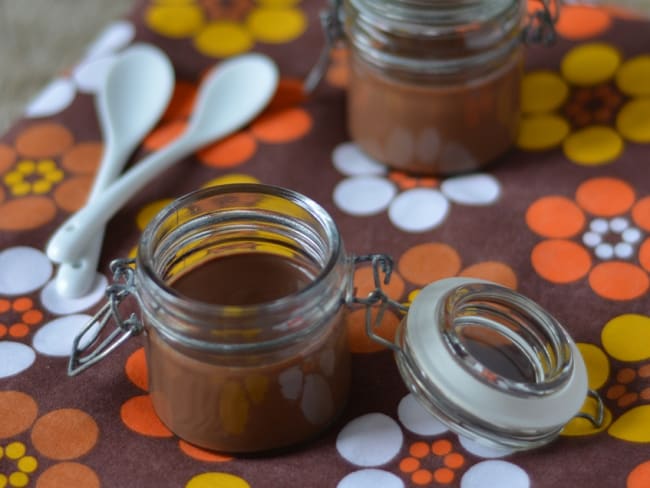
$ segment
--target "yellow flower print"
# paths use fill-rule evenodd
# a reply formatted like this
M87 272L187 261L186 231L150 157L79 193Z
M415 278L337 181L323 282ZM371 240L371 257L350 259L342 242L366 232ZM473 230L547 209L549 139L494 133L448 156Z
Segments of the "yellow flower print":
M563 435L574 436L587 435L606 430L609 435L623 441L650 444L650 362L650 341L650 317L639 314L629 313L616 316L605 324L601 332L602 349L594 344L580 343L578 346L583 357L588 371L589 389L602 391L602 397L606 405L612 404L618 409L625 409L616 418L610 409L606 408L603 426L596 430L587 419L575 418L564 428ZM582 411L593 413L595 402L589 398ZM610 363L610 358L623 365L616 368Z
M2 417L0 430L0 487L25 487L35 482L34 486L79 486L100 488L99 476L89 467L74 460L93 450L99 438L99 429L94 419L83 411L72 408L64 408L51 411L39 417L37 403L31 396L21 391L0 391L0 410ZM44 470L40 469L40 456L57 461ZM29 441L18 440L17 437L30 430Z
M226 2L222 0L152 0L145 13L145 23L153 31L164 36L177 39L191 38L197 51L209 57L223 58L243 53L252 49L256 42L277 44L290 42L297 38L306 30L307 22L305 14L295 6L300 0L234 0Z
M600 390L607 382L611 373L611 368L609 360L605 352L599 347L595 345L586 343L578 343L577 346L582 356L586 366L588 374L588 385L589 389L596 391ZM611 425L613 417L611 411L605 406L602 425L598 428L588 419L580 417L574 417L564 428L561 435L570 437L591 435L605 430ZM590 396L586 400L580 412L596 417L598 406L596 400Z
M650 75L650 56L640 55L624 61L620 52L610 44L599 42L580 44L568 52L561 61L560 73L542 70L529 72L525 75L522 86L522 110L524 114L517 143L520 148L535 151L551 149L561 145L567 158L577 164L591 166L606 164L613 161L622 153L626 141L637 143L650 143L650 91L647 80Z
M0 445L0 460L4 458L13 462L13 471L8 475L0 472L0 486L5 486L20 487L27 486L30 480L30 476L38 467L38 462L35 457L27 454L27 447L21 442L15 441L4 446Z
M63 172L56 164L53 160L49 159L35 161L31 160L22 160L17 163L15 169L5 174L3 179L5 183L10 189L11 194L15 196L23 196L29 194L44 194L49 192L52 188L54 184L60 182L64 176Z
M72 133L63 125L53 122L38 122L30 125L22 129L11 143L0 145L0 231L18 231L36 229L55 219L58 209L68 212L76 211L84 204L103 150L103 145L99 142L76 142Z

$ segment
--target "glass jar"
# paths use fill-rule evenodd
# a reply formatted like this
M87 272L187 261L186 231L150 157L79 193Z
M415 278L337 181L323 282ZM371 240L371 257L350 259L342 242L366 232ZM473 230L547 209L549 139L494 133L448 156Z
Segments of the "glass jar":
M549 442L580 408L586 395L586 374L582 359L570 337L547 312L515 292L490 283L464 279L441 280L423 289L404 320L394 344L374 334L373 309L391 307L407 312L404 307L388 298L382 291L382 278L389 279L393 263L386 255L348 256L334 221L322 207L306 197L290 190L262 185L244 184L209 188L185 195L164 209L149 223L140 240L134 269L125 259L114 262L115 282L108 289L109 300L75 340L68 371L72 376L96 363L131 336L143 333L149 376L149 388L155 411L172 432L189 442L205 448L229 452L265 451L300 443L319 434L335 420L346 404L351 377L345 316L349 307L367 306L367 334L393 350L405 382L429 410L456 431L468 434L488 443L523 449ZM371 263L376 287L367 297L354 297L353 280L355 268ZM124 299L134 295L140 312L124 316ZM507 422L509 409L527 408L517 418L519 423ZM105 329L112 320L116 327L108 334Z
M146 228L139 244L132 287L142 311L143 335L149 375L149 390L157 415L176 435L198 446L221 451L238 452L265 450L295 444L318 434L338 416L346 402L350 380L349 355L341 306L350 280L348 259L334 222L322 208L301 195L280 189L260 186L220 186L186 195L160 213Z
M541 35L540 18L552 28L553 20L547 2L543 2L542 16L528 14L527 2L522 0L342 0L335 3L325 23L331 43L335 37L344 37L349 51L349 76L347 92L347 120L350 136L370 156L394 168L415 173L443 175L475 170L495 160L511 147L517 135L520 117L520 91L523 63L523 39Z

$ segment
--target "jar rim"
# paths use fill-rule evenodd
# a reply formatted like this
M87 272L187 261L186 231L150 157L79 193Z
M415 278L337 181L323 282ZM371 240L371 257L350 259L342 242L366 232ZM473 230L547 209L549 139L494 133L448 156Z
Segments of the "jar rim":
M184 195L175 200L160 211L149 223L145 229L139 242L136 260L136 277L150 285L158 298L166 305L206 316L222 317L227 316L236 308L238 317L252 317L262 314L268 315L302 307L320 298L321 291L337 266L345 256L341 236L333 219L321 205L305 195L283 187L252 183L238 183L203 188ZM327 254L312 281L294 292L271 301L234 307L227 305L208 303L185 296L167 284L156 268L155 258L156 234L174 214L196 202L230 194L253 194L260 197L271 196L290 201L306 212L324 230L324 238L329 245ZM213 348L202 341L195 341L187 334L180 334L165 325L163 332L188 345L203 348ZM243 344L226 344L226 349L235 349L239 351L250 346L257 349L264 345L259 343ZM270 347L278 343L285 343L294 337L289 333L278 341L272 341L265 345ZM192 317L182 315L182 319L191 321Z

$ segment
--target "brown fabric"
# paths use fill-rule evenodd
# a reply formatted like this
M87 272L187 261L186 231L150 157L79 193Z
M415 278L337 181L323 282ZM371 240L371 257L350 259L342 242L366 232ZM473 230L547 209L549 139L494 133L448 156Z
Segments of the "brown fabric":
M345 91L326 82L307 100L290 104L309 117L309 130L287 142L273 142L260 126L245 132L255 138L256 152L239 165L208 166L198 154L173 167L130 201L109 224L99 270L106 275L110 259L129 255L140 234L136 216L151 202L178 197L216 177L242 172L266 183L288 187L315 199L334 216L350 254L386 252L399 259L418 244L441 243L454 249L462 263L458 273L475 264L498 261L514 272L517 290L538 302L563 322L577 342L600 351L587 359L602 358L607 367L587 361L592 381L605 400L610 427L631 411L639 415L637 424L628 424L626 435L615 429L585 435L563 436L543 450L508 455L500 460L522 469L528 476L527 484L516 484L511 477L503 487L613 487L626 485L633 488L650 485L648 462L647 377L642 374L650 351L633 359L621 352L626 343L639 344L648 338L642 327L625 328L629 336L612 342L605 335L605 325L635 313L648 322L648 240L648 207L628 207L607 217L623 216L640 228L642 236L633 257L617 259L635 268L638 292L622 298L615 290L626 285L626 275L617 275L614 296L599 288L598 277L586 271L569 283L545 279L530 258L540 242L563 238L581 247L581 236L598 214L583 209L585 220L575 234L550 238L531 228L529 208L551 194L579 204L578 188L597 177L622 181L633 190L634 205L650 195L650 180L647 176L648 139L635 142L624 137L622 152L601 165L578 165L558 146L536 151L515 148L485 171L499 181L500 195L491 205L475 206L452 203L448 217L438 226L425 232L407 233L396 227L385 210L368 217L353 216L333 204L333 190L345 177L332 165L332 151L348 139L345 123ZM29 428L22 427L0 438L0 447L20 441L39 464L29 476L31 486L48 477L63 480L57 470L81 472L82 482L68 486L92 486L97 480L85 470L61 463L77 463L90 468L103 487L205 486L244 487L239 481L202 477L205 473L232 473L253 487L331 487L361 467L349 462L336 448L337 435L347 423L367 413L380 412L398 422L398 403L407 393L389 351L352 354L353 389L348 405L341 418L321 437L285 452L207 462L183 453L175 436L141 435L124 422L124 410L129 401L146 393L129 375L129 361L141 345L134 339L106 360L75 379L66 377L66 359L36 352L35 363L15 374L0 378L0 413L13 411L21 403L7 392L20 391L38 403L38 417ZM20 160L51 159L65 168L64 155L71 146L101 140L90 94L78 93L69 108L48 117L18 120L0 140L0 174L13 172ZM14 194L5 177L0 196L0 246L3 252L23 245L43 250L49 236L69 214L77 201L60 187L82 176L77 169L65 169L65 180L41 196L30 195L34 215L13 203L28 198ZM563 35L552 48L531 48L527 50L526 72L544 69L558 74L563 57L582 43L603 42L616 48L624 61L649 53L650 40L649 22L607 10L608 26L589 37L570 39ZM291 42L274 44L259 42L252 48L276 59L283 78L303 78L318 55L323 40L317 16L322 2L304 2L296 7L308 16L308 30ZM136 27L136 41L157 44L172 58L178 80L195 83L216 60L197 51L189 38L173 39L153 32L144 21L151 6L161 2L141 1L128 18ZM461 479L470 486L495 486L469 483L466 473L489 460L463 448L455 434L420 435L403 428L404 440L396 455L376 468L393 473L407 486L414 486L411 475L399 468L414 443L447 439L464 460L448 483L427 482L425 486L461 486ZM73 139L61 150L45 148L41 154L29 155L19 142L29 129L44 122L53 122L68 129ZM18 296L29 298L45 316L26 336L12 337L7 331L0 340L32 347L36 332L64 316L47 308L40 289L0 295L0 299L14 304ZM97 424L98 436L79 435L79 449L65 445L66 437L59 438L61 450L46 436L69 432L70 422L88 431L88 416ZM419 287L398 264L397 272L405 283L400 300ZM440 457L427 456L421 466L432 472L444 466ZM15 471L12 460L0 457L0 478ZM621 385L634 396L629 404L610 391ZM69 186L70 194L87 192L88 183ZM7 326L17 319L4 311L0 321ZM575 266L573 261L556 256L561 268ZM138 151L134 160L150 151L151 141ZM600 259L588 250L593 270ZM614 119L600 124L617 130ZM286 127L300 128L300 117ZM92 314L98 304L78 312ZM622 94L625 103L636 97ZM27 224L38 217L42 224ZM625 379L633 369L632 381Z

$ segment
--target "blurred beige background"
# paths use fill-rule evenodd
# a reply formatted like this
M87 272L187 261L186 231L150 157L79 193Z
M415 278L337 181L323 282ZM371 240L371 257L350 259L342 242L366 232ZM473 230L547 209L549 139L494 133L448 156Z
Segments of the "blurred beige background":
M135 0L0 0L0 135L8 128L10 122L21 114L24 106L56 73L70 66L81 57L85 47L107 23L128 13ZM611 0L607 2L632 6L650 14L650 0Z
M21 114L26 103L57 73L71 66L80 59L86 46L102 28L112 20L117 19L128 13L135 0L0 0L0 135L8 128L9 123Z

